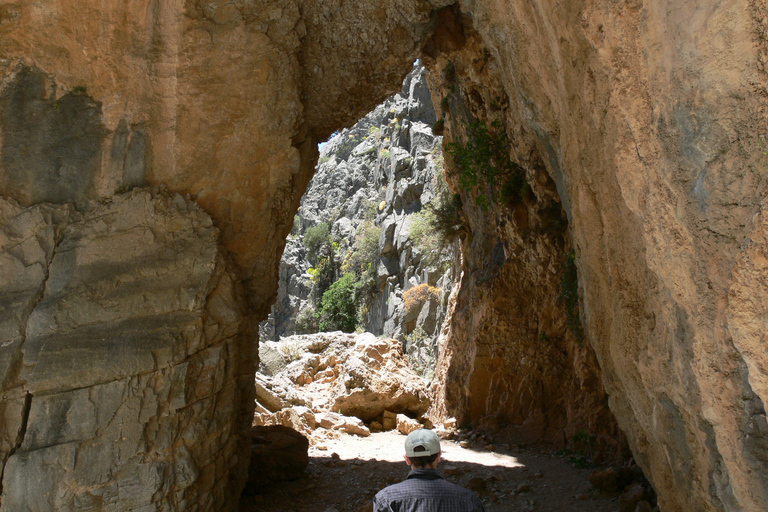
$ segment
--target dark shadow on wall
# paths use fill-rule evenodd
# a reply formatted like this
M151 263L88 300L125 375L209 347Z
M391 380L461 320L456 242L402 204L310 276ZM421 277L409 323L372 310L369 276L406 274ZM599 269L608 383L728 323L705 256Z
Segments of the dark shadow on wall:
M85 88L80 86L58 98L46 91L46 75L38 69L23 67L0 94L0 123L2 140L0 150L0 184L4 193L27 205L43 202L62 203L71 201L80 202L87 197L101 164L101 149L107 131L102 122L101 104L88 96Z

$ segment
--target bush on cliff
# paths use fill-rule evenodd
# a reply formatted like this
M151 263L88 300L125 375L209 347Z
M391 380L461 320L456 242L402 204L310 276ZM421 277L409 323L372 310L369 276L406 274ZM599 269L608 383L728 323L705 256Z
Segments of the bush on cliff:
M308 251L307 256L308 260L315 266L318 262L321 257L327 257L331 249L330 227L327 222L325 222L312 226L306 229L302 242Z
M358 323L357 315L359 304L357 299L359 284L356 276L352 273L346 273L339 280L330 285L323 295L318 310L318 318L319 330L323 332L339 330L349 333L354 332Z
M446 149L452 156L459 173L459 186L470 193L476 193L476 203L486 210L490 202L496 200L511 206L526 199L530 193L530 188L526 180L525 170L519 165L511 160L509 154L509 144L505 129L499 121L493 122L491 131L483 122L474 121L467 129L467 140L463 142L459 141L446 144ZM484 190L490 190L490 197L485 195Z

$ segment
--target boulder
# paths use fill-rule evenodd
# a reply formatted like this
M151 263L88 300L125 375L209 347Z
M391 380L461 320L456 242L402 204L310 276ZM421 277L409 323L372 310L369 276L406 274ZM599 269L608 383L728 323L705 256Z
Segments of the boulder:
M396 417L396 421L397 429L400 433L405 435L409 434L414 431L422 428L422 425L417 421L402 414L398 414Z
M360 419L331 412L317 414L318 425L324 428L334 430L339 430L348 434L355 435L362 437L366 437L370 435L370 431Z
M244 492L248 494L257 494L269 486L277 482L295 480L301 477L309 462L308 452L309 444L308 439L298 432L288 427L281 425L256 426L251 429L251 456L247 482Z

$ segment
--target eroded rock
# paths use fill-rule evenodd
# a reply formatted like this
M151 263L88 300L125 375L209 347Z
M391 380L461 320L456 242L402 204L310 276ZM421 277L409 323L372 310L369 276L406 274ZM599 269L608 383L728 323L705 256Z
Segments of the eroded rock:
M266 342L266 346L274 353L284 355L286 368L272 377L256 376L258 387L264 386L264 397L272 402L279 398L278 393L283 393L287 397L281 409L271 413L263 412L255 414L254 425L280 424L291 427L310 436L316 427L366 437L373 431L399 429L410 431L423 425L417 421L409 418L402 413L418 417L426 411L430 404L425 381L411 370L402 352L401 344L392 338L378 338L369 333L353 335L336 332L284 338L281 342ZM310 408L295 405L299 403L307 404Z
M0 423L3 456L2 510L66 511L80 509L89 504L118 501L124 508L179 508L194 497L201 507L213 510L222 494L239 491L247 458L242 456L243 402L251 396L241 379L251 366L238 359L246 352L239 335L241 317L240 298L217 246L218 233L209 216L181 195L139 190L81 212L45 205L27 210L2 200L2 243L18 247L5 253L15 259L1 259L3 288L19 309L3 309L6 341L0 347L0 359L6 366L2 383L4 415L14 420ZM199 435L201 427L218 441L211 443ZM28 271L13 270L14 261L23 262Z
M307 438L289 427L280 425L256 426L251 430L252 446L248 479L244 492L248 494L255 494L278 482L295 480L301 477L309 462L308 450L309 444Z

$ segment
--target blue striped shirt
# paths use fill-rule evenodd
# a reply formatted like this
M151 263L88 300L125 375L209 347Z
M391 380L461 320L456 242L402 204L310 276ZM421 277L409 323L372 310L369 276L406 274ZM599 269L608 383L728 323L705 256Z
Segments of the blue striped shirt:
M464 488L444 480L436 470L428 468L418 468L410 471L406 480L388 487L377 493L374 499L374 512L484 512L484 508L478 497L472 492Z

